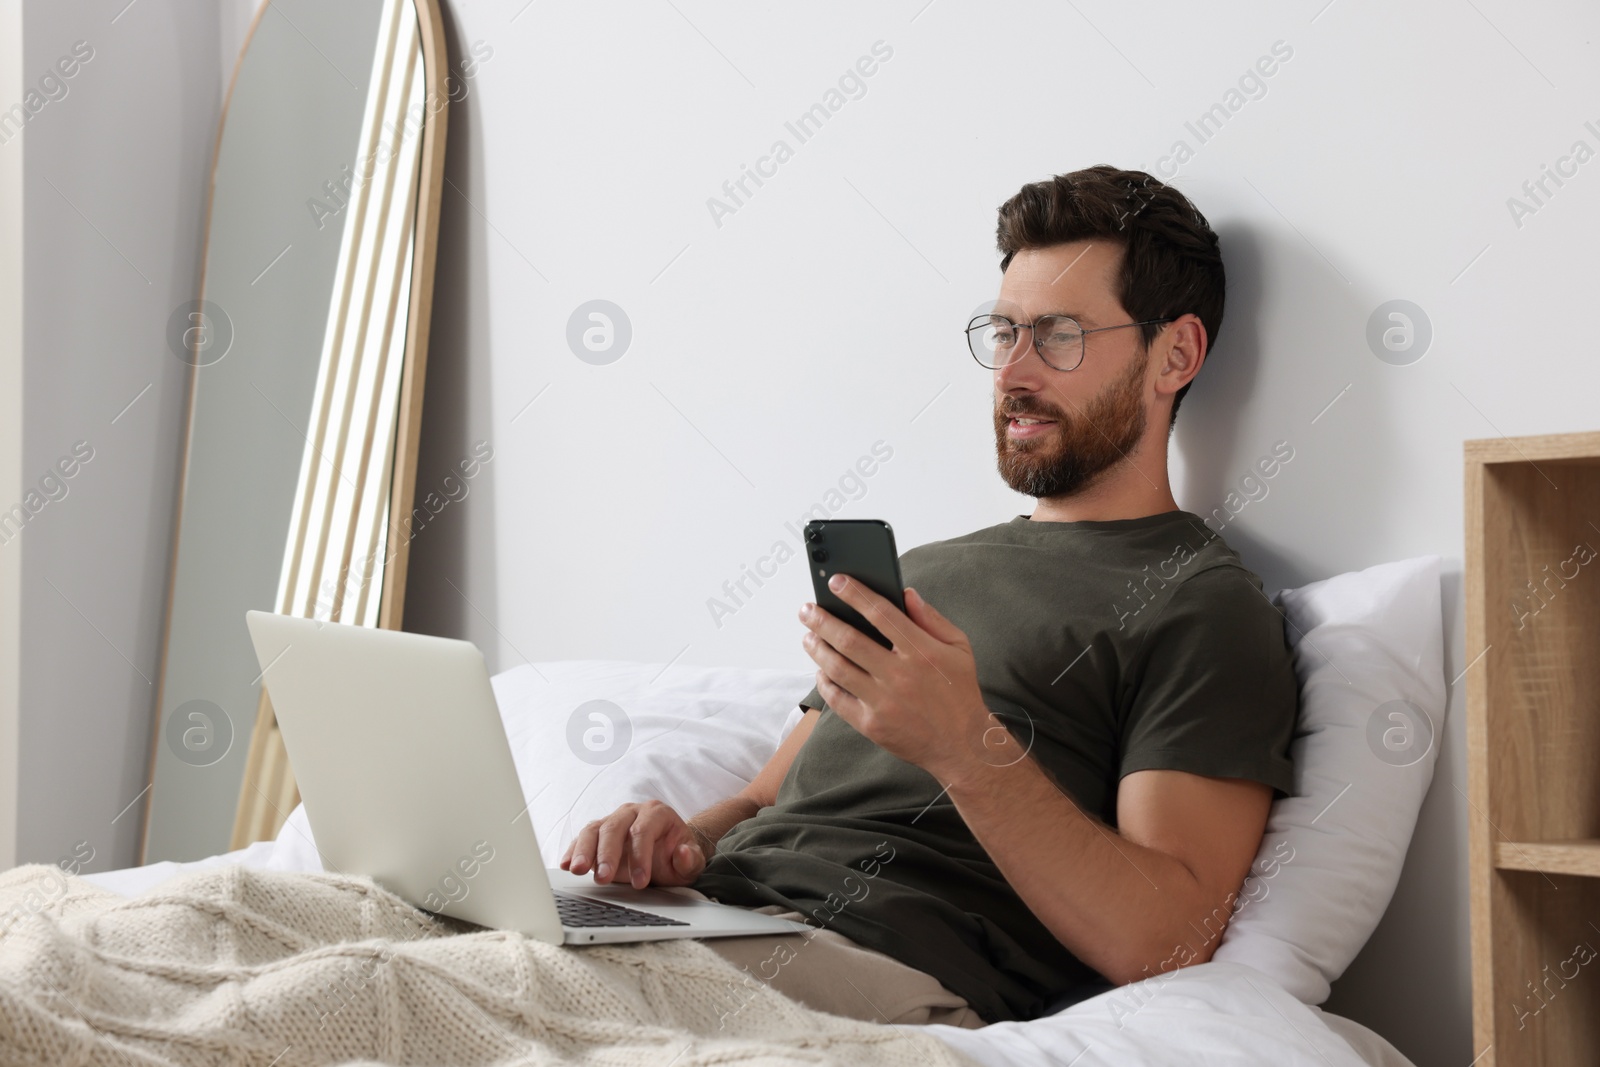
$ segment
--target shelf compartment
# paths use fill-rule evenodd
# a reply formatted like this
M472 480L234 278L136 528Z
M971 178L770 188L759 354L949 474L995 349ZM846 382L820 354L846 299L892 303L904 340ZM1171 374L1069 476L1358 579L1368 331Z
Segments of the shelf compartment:
M1600 839L1579 839L1575 840L1522 842L1500 841L1494 843L1493 860L1496 869L1586 877L1600 877Z

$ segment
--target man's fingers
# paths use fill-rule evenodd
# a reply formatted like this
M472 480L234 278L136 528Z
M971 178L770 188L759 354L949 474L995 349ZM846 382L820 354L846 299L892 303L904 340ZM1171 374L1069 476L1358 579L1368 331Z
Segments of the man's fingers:
M908 611L913 621L937 639L947 644L959 643L965 640L966 634L952 623L914 589L908 587L905 592Z
M860 630L817 605L808 605L799 612L801 620L811 633L805 636L819 639L839 655L865 671L870 671L893 653ZM813 660L817 658L808 641L806 647Z
M652 863L654 850L652 841L643 840L635 834L629 834L629 856L625 859L623 870L618 873L626 875L633 888L641 889L649 885L652 871Z
M837 684L820 669L816 676L819 692L833 710L854 727L859 723L863 707L858 697Z
M700 846L686 825L679 834L665 836L659 840L651 884L671 886L691 885L705 868L705 858Z
M871 677L847 655L816 634L808 634L804 643L806 652L826 675L840 685L857 689L865 689L871 684ZM861 636L858 640L871 643L880 648L868 638Z
M672 869L680 877L678 884L687 885L696 880L705 867L705 858L699 845L691 841L681 843L673 850L671 858Z
M630 855L627 873L632 886L638 890L650 885L656 867L655 860L660 833L659 827L640 819L636 822L630 835Z
M561 867L580 876L592 869L596 883L607 884L624 880L641 890L653 882L665 885L687 885L693 881L704 867L705 857L684 820L670 807L656 800L638 804L625 804L605 819L587 824L569 845ZM686 842L692 846L692 855L676 855Z
M887 649L849 624L817 607L810 610L802 609L801 618L807 626L845 655L869 670L884 656L911 645L919 628L892 603L860 582L836 574L829 584L843 601L858 610L870 624L886 636L893 647ZM833 583L842 581L843 585L835 587Z
M660 855L660 846L664 843L675 843L679 838L677 831L683 827L682 820L674 810L661 802L651 801L640 806L639 813L630 831L630 867L628 872L631 884L638 889L650 885L658 870L664 873L669 869L666 855Z
M596 855L595 878L598 883L607 884L614 878L622 863L627 860L628 832L635 818L635 810L628 804L600 823Z
M835 575L830 581L830 586L841 599L859 611L893 643L898 644L910 639L912 627L908 618L898 607L863 583L842 575Z
M585 874L592 866L597 846L598 822L593 820L581 829L568 849L571 864L564 863L563 867L576 874Z

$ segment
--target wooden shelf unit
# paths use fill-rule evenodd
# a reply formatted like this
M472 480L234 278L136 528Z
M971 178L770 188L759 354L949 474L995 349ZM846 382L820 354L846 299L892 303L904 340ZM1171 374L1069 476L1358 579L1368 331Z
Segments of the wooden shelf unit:
M1547 873L1600 877L1600 840L1520 842L1495 841L1493 848L1493 866L1499 870L1543 871Z
M1468 716L1469 852L1475 1067L1600 1063L1600 432L1465 441L1465 594Z

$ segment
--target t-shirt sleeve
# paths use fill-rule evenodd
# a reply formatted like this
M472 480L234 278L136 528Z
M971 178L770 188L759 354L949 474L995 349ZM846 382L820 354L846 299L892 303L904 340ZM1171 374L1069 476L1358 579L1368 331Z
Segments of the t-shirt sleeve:
M813 686L812 690L798 702L802 706L814 710L823 710L827 708L825 700L821 697L818 687Z
M1298 689L1281 613L1266 599L1255 576L1239 566L1216 566L1199 572L1181 584L1151 624L1132 663L1130 690L1125 696L1119 777L1146 769L1169 769L1216 777L1244 778L1269 784L1277 795L1288 795L1294 787L1289 749L1298 709Z

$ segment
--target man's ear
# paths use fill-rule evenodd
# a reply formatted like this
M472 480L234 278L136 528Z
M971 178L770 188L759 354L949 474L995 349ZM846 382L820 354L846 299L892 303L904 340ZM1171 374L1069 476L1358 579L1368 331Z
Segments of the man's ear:
M1156 349L1155 355L1159 369L1156 384L1157 393L1172 395L1189 383L1200 371L1208 350L1208 340L1205 328L1198 316L1188 312L1166 326L1155 343Z

